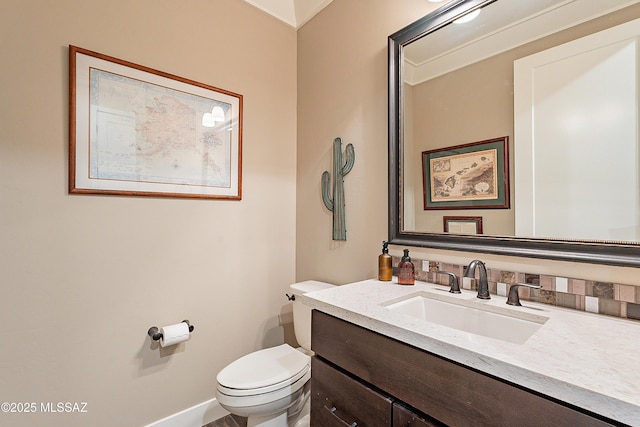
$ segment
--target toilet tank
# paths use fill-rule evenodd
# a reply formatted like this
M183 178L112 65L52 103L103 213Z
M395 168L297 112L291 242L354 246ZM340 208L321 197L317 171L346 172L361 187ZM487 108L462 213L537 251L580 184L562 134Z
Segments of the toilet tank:
M299 298L296 298L293 303L293 315L295 336L300 346L307 350L311 350L311 314L312 308L302 303ZM316 281L306 281L290 285L291 293L296 296L309 292L330 288L336 286L327 283Z

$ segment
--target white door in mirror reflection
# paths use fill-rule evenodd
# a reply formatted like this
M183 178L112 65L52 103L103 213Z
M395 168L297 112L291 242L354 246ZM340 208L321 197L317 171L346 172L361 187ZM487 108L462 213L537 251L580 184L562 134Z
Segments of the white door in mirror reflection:
M515 227L517 236L632 241L640 241L639 214L638 101L638 38L640 34L640 20L636 20L515 61L514 65L515 139Z

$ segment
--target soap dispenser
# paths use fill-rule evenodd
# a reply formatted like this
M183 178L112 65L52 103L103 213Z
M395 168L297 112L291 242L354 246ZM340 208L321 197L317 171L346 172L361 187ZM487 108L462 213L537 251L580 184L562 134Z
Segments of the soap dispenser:
M398 266L398 284L403 285L414 285L415 281L415 268L410 258L408 249L404 249L404 255L401 260Z
M383 281L392 281L392 258L388 252L388 242L383 241L382 253L378 256L378 280Z

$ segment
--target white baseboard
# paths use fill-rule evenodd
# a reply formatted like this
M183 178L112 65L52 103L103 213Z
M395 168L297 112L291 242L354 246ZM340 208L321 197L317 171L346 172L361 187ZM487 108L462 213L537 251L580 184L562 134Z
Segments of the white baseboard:
M191 407L145 426L146 427L201 427L207 424L223 417L230 413L220 406L216 399L214 398Z

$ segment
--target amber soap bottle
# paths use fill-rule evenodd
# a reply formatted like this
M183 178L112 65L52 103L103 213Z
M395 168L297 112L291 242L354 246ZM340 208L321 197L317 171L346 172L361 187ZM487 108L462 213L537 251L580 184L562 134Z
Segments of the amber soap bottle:
M383 241L382 253L378 256L378 280L383 281L392 281L392 258L388 252L388 242Z
M410 258L408 249L404 249L404 255L401 260L398 266L398 284L403 285L415 285L415 268Z

